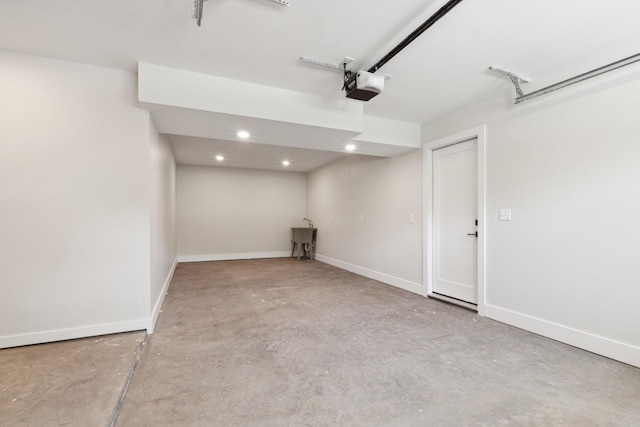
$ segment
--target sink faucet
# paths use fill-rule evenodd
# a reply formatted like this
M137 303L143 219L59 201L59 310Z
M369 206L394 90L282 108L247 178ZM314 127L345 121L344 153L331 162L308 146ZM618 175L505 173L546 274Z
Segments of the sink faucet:
M313 228L313 224L312 220L309 219L305 217L304 216L303 221L307 221L308 223L309 228Z

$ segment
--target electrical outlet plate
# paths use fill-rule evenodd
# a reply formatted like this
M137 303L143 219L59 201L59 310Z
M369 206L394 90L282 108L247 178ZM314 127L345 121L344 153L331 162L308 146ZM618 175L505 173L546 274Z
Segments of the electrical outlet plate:
M500 209L499 212L499 220L502 221L511 221L511 209Z

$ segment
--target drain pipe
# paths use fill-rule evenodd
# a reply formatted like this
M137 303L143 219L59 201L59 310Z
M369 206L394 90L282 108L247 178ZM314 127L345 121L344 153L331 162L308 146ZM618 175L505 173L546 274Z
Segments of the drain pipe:
M406 47L424 32L454 8L458 4L462 2L462 0L450 0L434 14L396 46L367 71L370 73L374 73L377 71L390 60Z

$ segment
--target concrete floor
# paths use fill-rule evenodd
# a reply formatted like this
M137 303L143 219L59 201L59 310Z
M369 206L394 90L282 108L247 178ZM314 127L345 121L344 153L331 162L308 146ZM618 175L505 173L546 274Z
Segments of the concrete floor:
M147 338L121 409L116 404L143 334L133 333L0 351L1 398L0 403L0 425L107 425L111 419L118 426L586 426L640 426L640 370L476 315L471 311L420 297L312 260L275 259L184 264L179 264L154 335Z
M145 336L144 332L127 333L0 350L0 426L105 426L111 418L128 375L134 357Z

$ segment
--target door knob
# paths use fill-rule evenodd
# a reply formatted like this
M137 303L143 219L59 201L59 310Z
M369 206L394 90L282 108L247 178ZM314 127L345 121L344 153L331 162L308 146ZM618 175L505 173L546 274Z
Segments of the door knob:
M467 233L467 235L472 236L478 237L478 233L477 231L474 233Z

